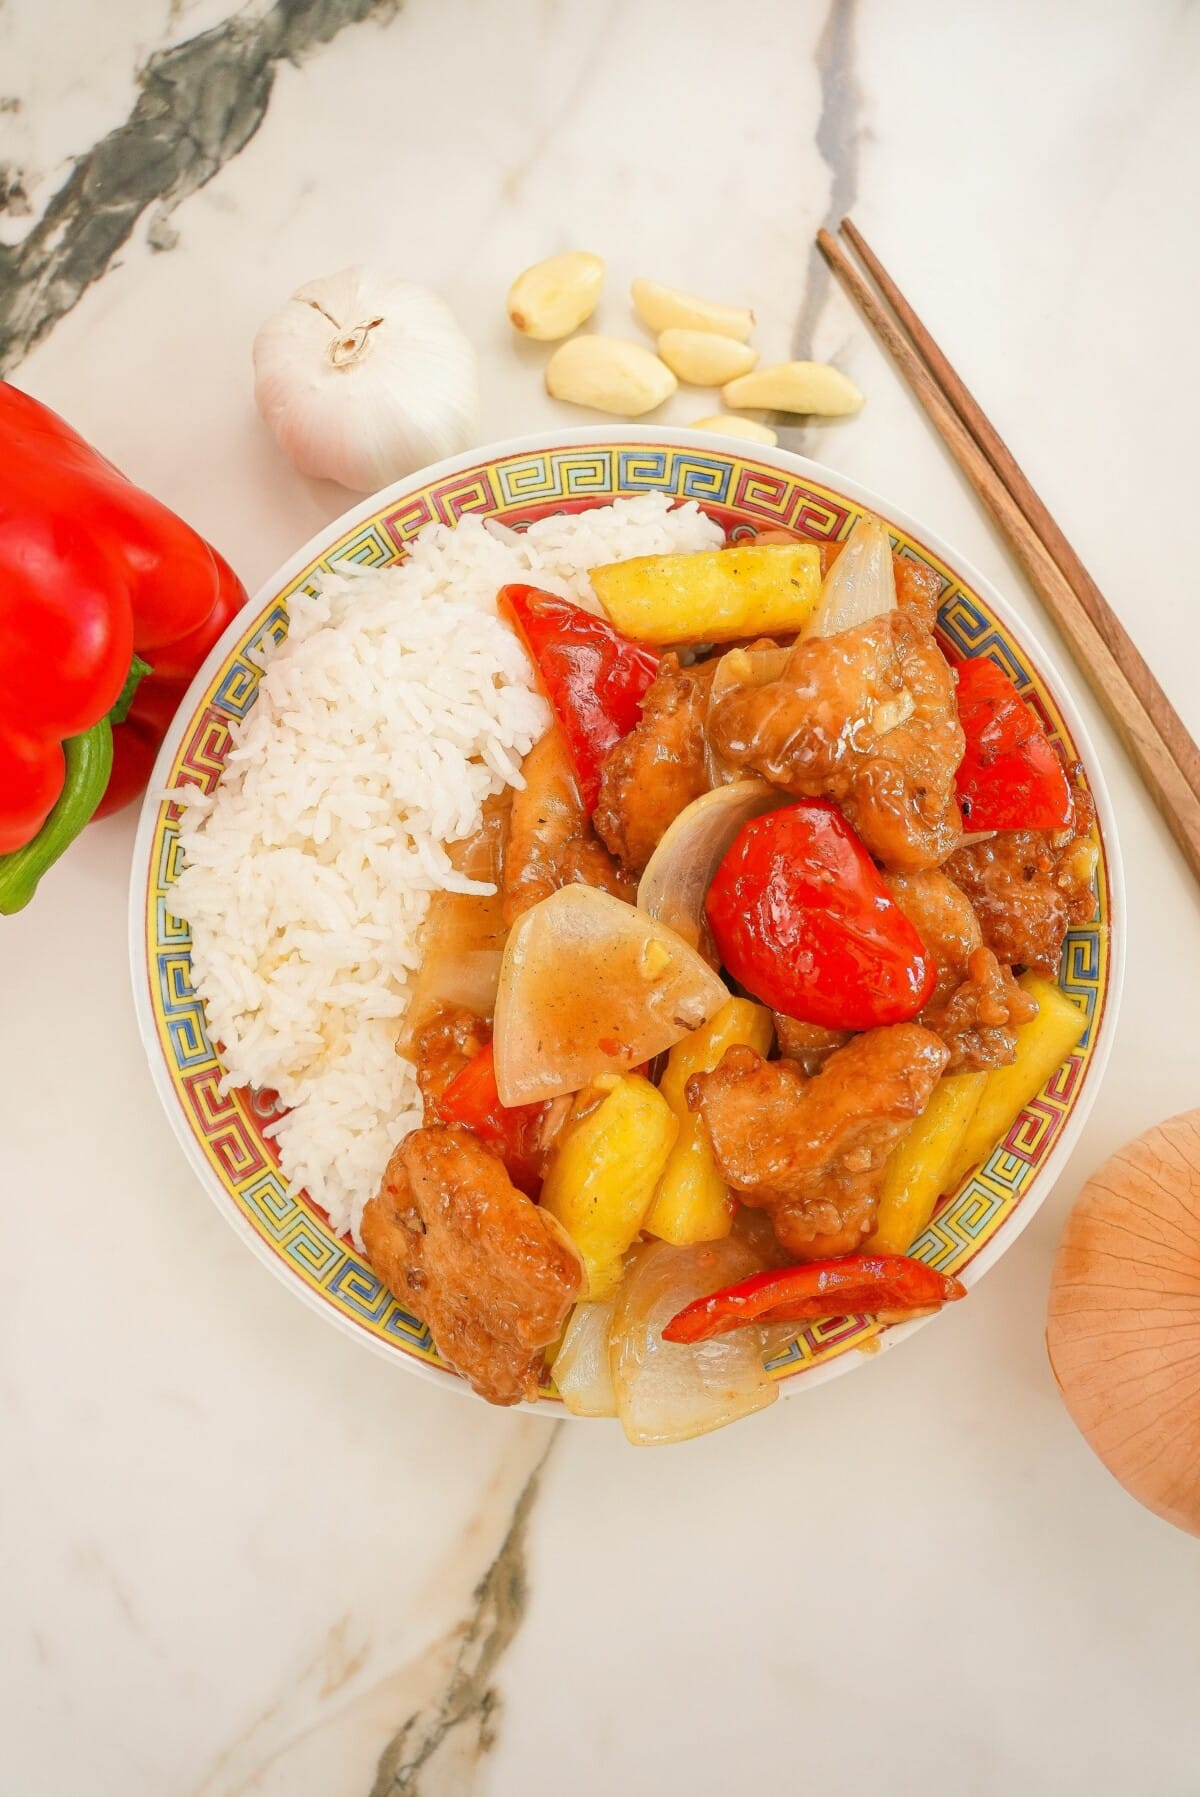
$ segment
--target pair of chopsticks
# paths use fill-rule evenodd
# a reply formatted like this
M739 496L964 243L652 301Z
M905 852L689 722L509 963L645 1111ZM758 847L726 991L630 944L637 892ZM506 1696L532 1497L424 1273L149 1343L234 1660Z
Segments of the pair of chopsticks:
M1038 596L1068 644L1079 667L1120 738L1194 875L1200 880L1200 751L1149 667L993 426L855 226L847 217L839 228L874 283L874 288L835 238L823 229L816 238L822 254L891 355L918 400L1008 542Z

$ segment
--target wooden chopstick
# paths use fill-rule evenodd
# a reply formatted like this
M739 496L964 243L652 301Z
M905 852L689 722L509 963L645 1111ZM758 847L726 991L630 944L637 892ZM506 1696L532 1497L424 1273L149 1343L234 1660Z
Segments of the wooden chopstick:
M1194 792L1200 797L1200 751L1164 690L1052 515L975 399L852 221L845 217L839 227L895 313L942 390L1056 562L1127 677Z
M1062 567L911 340L838 243L823 229L817 243L829 264L886 347L931 421L1011 546L1037 594L1067 642L1080 669L1124 745L1194 875L1200 881L1200 797L1183 768L1198 753L1185 728L1162 695L1177 729L1173 739L1158 725L1146 699L1134 685L1125 662L1123 629L1110 646L1069 574ZM964 400L983 418L964 387Z

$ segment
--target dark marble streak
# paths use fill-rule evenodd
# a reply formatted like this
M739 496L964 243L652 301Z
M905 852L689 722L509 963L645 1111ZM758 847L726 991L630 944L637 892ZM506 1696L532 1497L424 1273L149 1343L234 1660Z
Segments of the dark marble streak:
M445 1687L436 1700L409 1716L382 1752L370 1797L464 1797L471 1771L492 1747L500 1698L491 1680L498 1664L519 1629L527 1608L526 1538L528 1522L546 1463L563 1425L560 1421L520 1493L505 1539L475 1591L471 1611L462 1626L460 1645Z
M343 28L371 17L391 17L400 0L280 0L261 18L234 17L185 42L152 55L137 77L137 97L128 118L80 157L36 224L17 245L0 245L0 373L12 368L106 270L146 209L155 205L154 247L169 248L174 238L166 215L234 158L259 128L267 110L279 61L295 61L335 37ZM10 170L3 178L21 192L19 172Z
M829 198L822 225L833 232L852 207L858 195L861 96L855 72L856 34L858 0L830 0L830 8L817 46L816 63L820 79L821 107L815 134L816 145L831 175ZM827 299L831 281L830 271L813 241L810 246L803 298L792 336L792 356L798 359L811 359L816 327Z

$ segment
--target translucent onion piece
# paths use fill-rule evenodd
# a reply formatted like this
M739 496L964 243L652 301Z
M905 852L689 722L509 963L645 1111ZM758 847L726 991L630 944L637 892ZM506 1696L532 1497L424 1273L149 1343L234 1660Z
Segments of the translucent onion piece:
M455 952L431 955L424 961L418 977L416 992L420 1002L413 1001L409 1016L420 1020L413 1025L418 1030L436 1007L443 1005L461 1006L482 1018L490 1017L494 1008L503 956L502 949L468 949L459 947ZM486 927L482 919L471 920L481 928ZM491 901L475 901L484 905Z
M702 939L705 899L714 874L744 822L788 802L788 796L760 780L748 779L715 788L688 805L667 829L645 869L637 890L638 907L676 932L697 949Z
M897 600L890 542L886 528L877 518L867 515L854 526L841 553L826 576L817 606L802 634L806 636L830 636L896 609Z
M610 1362L620 1421L633 1445L659 1445L688 1439L724 1426L777 1400L778 1388L763 1369L764 1334L752 1326L689 1347L662 1341L662 1328L688 1303L758 1271L764 1263L746 1241L734 1234L722 1240L683 1248L657 1242L637 1254L618 1294L610 1337Z
M706 715L711 716L715 705L724 694L737 687L766 685L782 677L790 651L772 644L731 650L720 658L710 688ZM712 788L742 778L742 770L724 761L714 750L706 732L705 755L707 775Z
M397 1051L413 1059L416 1035L442 1005L459 1005L486 1019L494 1010L506 934L501 893L485 895L440 891L433 894L420 933L420 963L411 984L407 1008L397 1043ZM449 847L447 856L456 872L471 880L498 885L504 837L512 794L507 790L486 802L479 832Z
M581 884L559 890L523 914L512 929L505 951L495 1009L495 1069L500 1100L507 1106L536 1102L579 1090L603 1073L621 1073L653 1058L713 1015L730 996L724 984L689 943L645 913L606 893Z
M566 1409L573 1415L588 1417L612 1417L617 1415L617 1404L609 1365L609 1334L615 1306L615 1298L604 1302L578 1304L571 1315L552 1368L555 1385Z

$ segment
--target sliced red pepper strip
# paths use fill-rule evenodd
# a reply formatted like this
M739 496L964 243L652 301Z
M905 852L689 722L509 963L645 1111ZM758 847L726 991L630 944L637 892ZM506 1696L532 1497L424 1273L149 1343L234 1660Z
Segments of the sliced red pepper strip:
M752 1323L809 1321L838 1316L922 1310L964 1297L967 1291L960 1281L907 1256L860 1254L760 1273L685 1306L663 1329L664 1340L684 1344L697 1343Z
M541 682L564 736L582 799L590 816L598 801L603 763L610 750L639 723L642 702L659 669L659 654L623 635L609 623L562 598L527 585L509 585L500 590L499 605L514 624L538 670Z
M1072 796L1062 761L1033 711L1007 674L987 657L976 657L958 664L957 702L960 722L966 738L966 750L957 774L957 788L967 831L1060 829L1072 821Z
M548 1106L547 1102L507 1108L501 1104L496 1083L493 1046L490 1042L459 1071L438 1100L437 1109L443 1122L461 1124L497 1149L514 1184L530 1195L536 1195L541 1183L541 1156L537 1145L540 1127Z
M831 1028L858 1030L909 1020L918 1014L931 995L937 974L914 926L896 904L862 842L836 807L823 800L806 800L765 815L744 825L717 871L706 900L707 919L724 966L752 996L793 1018Z

